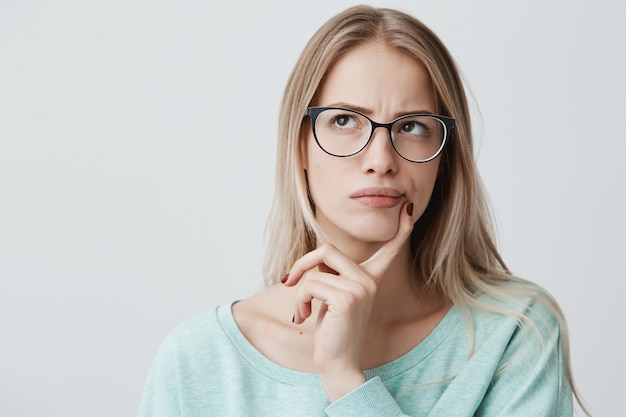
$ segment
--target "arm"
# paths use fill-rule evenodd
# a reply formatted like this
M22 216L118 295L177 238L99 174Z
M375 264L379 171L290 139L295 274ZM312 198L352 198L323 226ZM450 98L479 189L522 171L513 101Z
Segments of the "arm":
M146 384L140 405L138 417L176 417L180 416L180 408L176 384L178 378L175 357L169 342L170 336L163 343L156 356L150 369Z
M383 384L379 376L371 379L353 391L329 405L326 410L327 417L409 417L400 408L395 400Z

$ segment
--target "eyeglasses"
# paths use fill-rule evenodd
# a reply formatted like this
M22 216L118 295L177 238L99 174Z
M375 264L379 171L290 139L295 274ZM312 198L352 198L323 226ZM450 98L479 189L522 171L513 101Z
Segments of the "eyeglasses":
M308 107L306 114L311 118L313 134L318 145L324 152L337 157L345 157L355 155L364 149L370 141L376 128L381 127L387 129L393 147L400 156L408 161L420 163L431 161L441 153L455 125L455 120L449 117L429 114L410 114L402 116L388 123L378 123L361 113L353 110L337 107Z

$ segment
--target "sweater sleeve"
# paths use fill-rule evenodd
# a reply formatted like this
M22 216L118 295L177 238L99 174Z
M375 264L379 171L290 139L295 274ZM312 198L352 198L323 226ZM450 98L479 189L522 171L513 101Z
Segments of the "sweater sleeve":
M546 308L538 304L532 304L527 314L536 327L530 325L518 326L509 343L500 361L499 369L494 376L476 415L483 417L504 416L513 417L537 416L542 417L569 417L573 416L572 392L566 371L562 351L560 325L555 316Z
M379 377L374 377L348 394L329 405L326 409L327 416L332 417L408 417L400 408Z
M176 364L176 356L171 341L172 337L168 336L163 342L151 366L140 405L138 417L177 417L181 415L176 381L178 381L178 370Z

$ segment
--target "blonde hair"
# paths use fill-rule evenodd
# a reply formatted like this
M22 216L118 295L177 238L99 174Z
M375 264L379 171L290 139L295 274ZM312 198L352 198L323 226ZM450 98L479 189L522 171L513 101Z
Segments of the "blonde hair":
M575 388L570 370L568 332L562 312L551 296L537 286L512 275L498 252L494 241L488 206L475 163L470 115L464 86L455 63L447 49L430 29L413 17L395 10L355 6L333 17L316 32L305 47L287 83L280 109L277 154L277 165L274 200L267 226L267 249L264 267L265 285L274 284L286 274L296 260L313 249L325 238L315 220L314 209L309 198L301 151L301 141L309 124L304 115L328 72L342 54L359 44L374 41L396 48L423 64L430 76L440 114L456 119L453 136L442 153L440 171L429 205L415 225L411 238L412 250L414 254L415 278L430 288L441 292L459 308L474 339L468 312L470 307L512 315L519 323L535 327L525 314L513 309L482 301L485 297L522 306L522 299L531 298L545 305L558 320L561 326L564 363L574 393L582 409L589 415Z

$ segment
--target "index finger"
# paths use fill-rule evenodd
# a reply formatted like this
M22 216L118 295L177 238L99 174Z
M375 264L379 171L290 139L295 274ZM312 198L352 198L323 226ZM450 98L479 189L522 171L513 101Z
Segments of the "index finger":
M379 277L383 275L402 248L411 234L414 224L412 216L413 207L413 203L409 202L404 205L400 211L400 217L398 229L393 238L388 241L382 246L369 258L360 265L375 277Z

